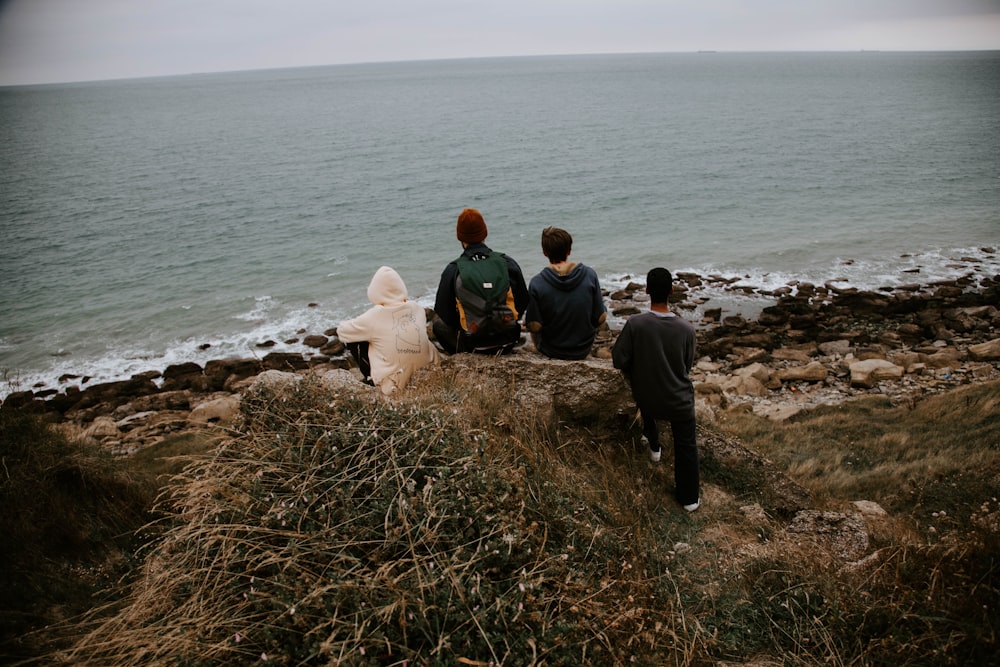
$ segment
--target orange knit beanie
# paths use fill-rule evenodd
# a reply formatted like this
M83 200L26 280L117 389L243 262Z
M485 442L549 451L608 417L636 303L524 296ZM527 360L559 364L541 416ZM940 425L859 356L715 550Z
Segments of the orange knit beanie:
M486 239L487 235L487 227L481 214L478 210L471 208L466 208L459 216L457 221L456 234L459 241L469 244L480 243Z

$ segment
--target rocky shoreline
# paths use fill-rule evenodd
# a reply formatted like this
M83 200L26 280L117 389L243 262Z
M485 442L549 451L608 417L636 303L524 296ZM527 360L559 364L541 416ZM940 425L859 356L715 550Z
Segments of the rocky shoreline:
M922 396L965 384L1000 379L1000 276L977 275L974 259L969 259L969 272L960 278L923 284L912 283L873 292L827 284L792 283L778 292L760 293L777 299L774 305L764 307L754 321L738 315L720 318L719 309L706 309L697 338L700 359L693 374L700 401L718 408L748 403L756 413L782 420L807 407L839 403L861 394L880 393L897 402L912 402ZM682 314L698 305L696 293L706 280L698 275L681 274L674 307ZM612 294L613 314L624 317L637 311L640 285L631 285L624 293ZM706 279L717 283L728 279L716 276Z
M819 286L798 281L770 293L736 284L739 279L679 273L672 306L697 324L699 360L693 373L700 409L714 411L742 406L773 419L785 419L808 407L840 403L860 395L878 393L902 404L961 385L1000 379L1000 275L981 275L973 259L967 259L968 273L954 280L911 284L867 292L831 283ZM174 434L228 424L237 413L242 392L263 373L277 371L301 375L308 372L331 375L339 382L358 381L353 362L332 328L320 334L304 334L303 343L312 353L271 352L261 357L215 359L202 366L191 361L136 375L129 379L80 387L66 377L64 390L19 391L8 395L1 408L36 411L72 435L90 438L119 454L133 453ZM594 383L594 373L602 374L602 389L617 393L605 406L627 399L627 392L609 360L617 329L605 325L598 334L587 382ZM704 293L710 286L768 300L755 319L737 315L723 316L722 308L709 308ZM644 310L647 297L637 282L605 296L615 321ZM573 363L543 359L527 343L505 359L504 367L524 361L535 373L544 363L562 367ZM573 412L573 400L560 399L569 413L558 415L561 420L591 415ZM569 382L570 391L592 396L593 388ZM533 386L532 401L545 388ZM460 354L443 363L462 363Z

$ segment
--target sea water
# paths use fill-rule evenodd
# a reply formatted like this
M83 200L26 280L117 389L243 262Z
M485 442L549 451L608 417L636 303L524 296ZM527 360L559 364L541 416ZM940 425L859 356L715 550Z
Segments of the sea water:
M0 395L34 386L58 388L65 373L103 382L184 361L264 354L258 343L274 340L276 350L301 351L302 332L319 333L367 308L366 285L379 265L398 269L414 299L431 306L442 267L462 251L455 237L455 217L468 205L482 210L490 230L487 244L516 258L529 278L546 264L538 240L545 225L565 227L574 237L572 258L594 267L607 288L618 287L655 266L739 278L742 284L771 289L795 280L872 289L1000 270L1000 52L862 53L714 53L504 58L333 66L53 85L0 88L0 369L5 377ZM708 301L739 310L732 297L707 292Z

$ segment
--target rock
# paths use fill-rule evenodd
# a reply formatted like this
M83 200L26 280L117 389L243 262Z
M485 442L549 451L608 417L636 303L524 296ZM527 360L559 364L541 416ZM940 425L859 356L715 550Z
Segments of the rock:
M642 312L639 308L631 305L614 308L611 313L616 317L626 317L638 314Z
M791 418L803 411L803 405L792 403L771 404L761 403L753 405L753 413L766 418L772 421L780 422Z
M5 398L2 405L6 409L25 409L27 406L35 401L35 395L33 391L29 390L12 392Z
M320 353L331 357L343 354L346 350L346 346L338 337L334 337L330 339L329 338L327 343L320 348Z
M743 366L769 360L771 355L764 348L748 347L750 348L733 346L732 353L736 357L732 362L734 366Z
M716 322L720 321L722 309L718 308L705 309L703 312L703 320L711 322Z
M865 554L869 546L869 538L864 521L860 516L826 511L807 510L798 513L786 529L795 539L807 541L846 561L855 561Z
M850 372L850 386L870 388L875 386L880 380L899 379L904 375L905 369L888 361L880 359L869 359L852 363L849 368Z
M241 400L238 395L226 395L205 401L197 405L189 414L188 421L193 424L203 425L214 423L222 425L227 425L232 423L239 411Z
M968 354L973 360L984 361L1000 360L1000 338L996 338L980 344L972 345L968 347Z
M860 500L852 503L861 513L862 515L871 516L886 516L889 514L877 503L872 501Z
M104 416L99 416L93 420L89 426L83 430L83 436L91 438L101 441L113 438L115 439L119 438L121 434L115 420L110 417Z
M718 371L722 367L720 363L714 362L707 358L701 358L696 363L694 369L706 373L713 373Z
M783 361L792 361L803 364L809 363L811 356L807 351L799 349L787 348L780 348L772 351L771 354L772 359Z
M143 412L138 412L130 415L117 421L116 425L119 430L125 432L133 430L142 426L154 417L158 413L154 411L147 411Z
M165 391L173 391L190 389L196 391L207 391L208 381L204 374L203 369L199 364L192 362L170 365L162 373L163 381L161 389Z
M219 391L226 390L233 383L259 374L263 369L261 361L255 358L227 358L207 362L204 371L205 375L208 380L208 389L212 391Z
M191 391L186 390L179 390L175 391L164 391L146 396L135 397L130 402L120 406L111 413L117 419L123 419L134 413L170 410L178 411L182 410L186 411L190 410Z
M778 370L776 373L777 378L783 382L790 381L821 382L827 378L829 370L822 363L815 361L803 366L793 366Z
M308 335L303 340L303 345L312 348L321 348L327 344L329 340L326 336L320 335Z
M359 374L347 369L332 369L318 374L320 382L326 386L336 388L341 387L357 389L362 388L372 392L375 388L365 384L360 380Z
M953 348L946 348L925 357L924 362L928 367L937 369L957 367L961 365L962 355L959 351Z
M87 410L96 409L98 414L108 413L118 406L128 402L138 396L143 396L158 393L160 388L149 378L140 376L135 376L128 380L103 383L93 385L82 391L77 402L67 412L79 413Z
M779 306L769 306L764 308L758 317L759 324L770 327L776 327L785 324L789 319L789 313Z
M851 350L851 344L849 340L839 339L818 344L819 350L822 354L829 356L846 356Z
M263 388L276 389L298 383L303 379L301 375L291 372L275 370L267 370L257 375L253 380L248 389L252 391L258 390Z
M513 392L512 398L527 412L537 414L543 421L554 424L560 421L601 422L617 421L623 415L635 415L635 407L630 390L619 371L607 360L593 358L577 361L555 360L522 350L514 354L496 357L470 354L456 354L445 358L441 365L445 370L454 369L460 372L471 373L502 383L506 391Z
M863 348L858 348L855 352L856 359L861 361L869 359L876 359L887 360L887 355L886 350L881 346L877 345Z
M769 381L771 372L767 367L760 363L754 363L734 371L734 375L745 377L752 377L759 381L761 384L765 384Z
M751 396L762 397L768 395L769 391L762 382L752 375L735 375L735 374L723 380L720 384L724 392L741 396Z
M288 371L305 370L309 365L300 353L277 352L271 352L263 357L263 368L270 370L279 370Z

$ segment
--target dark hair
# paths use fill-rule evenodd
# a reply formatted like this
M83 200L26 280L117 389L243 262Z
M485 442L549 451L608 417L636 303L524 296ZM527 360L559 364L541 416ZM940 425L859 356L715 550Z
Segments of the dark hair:
M649 271L647 275L647 283L646 290L650 297L652 303L666 303L672 291L672 275L666 268L658 267Z
M543 254L548 258L551 263L558 263L566 260L571 250L572 244L572 236L566 231L562 229L554 227L547 227L542 231L541 240Z

